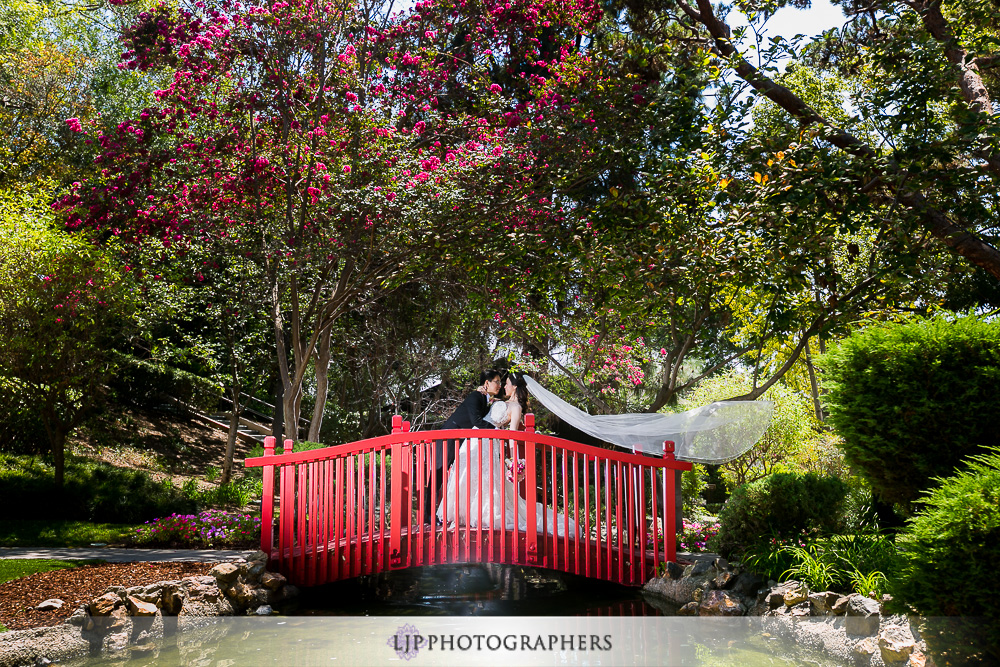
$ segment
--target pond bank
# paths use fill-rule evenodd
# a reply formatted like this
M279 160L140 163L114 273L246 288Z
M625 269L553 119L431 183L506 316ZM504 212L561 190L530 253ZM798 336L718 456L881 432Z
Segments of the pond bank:
M722 558L703 558L685 567L669 562L664 576L650 580L643 588L645 594L680 606L679 614L689 616L761 616L761 629L766 637L793 640L796 644L821 652L845 663L874 667L935 667L920 636L917 621L904 616L886 614L882 603L858 594L844 595L829 591L811 591L799 581L764 582L761 578Z

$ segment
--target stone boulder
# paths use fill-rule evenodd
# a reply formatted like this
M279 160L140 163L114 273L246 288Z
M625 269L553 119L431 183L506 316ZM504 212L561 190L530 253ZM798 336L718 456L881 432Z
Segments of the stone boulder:
M741 601L729 592L721 590L712 590L707 592L697 607L699 615L708 616L740 616L744 614L745 608Z
M214 576L220 588L225 584L230 584L235 582L240 573L240 567L233 563L220 563L212 568L208 574Z
M65 604L63 600L56 598L52 598L44 601L35 607L36 610L41 611L51 611L60 609Z
M856 594L851 596L847 604L845 629L848 635L874 636L878 631L880 622L880 606L879 602L861 595Z
M152 616L156 615L158 608L156 604L144 601L136 597L129 595L126 599L126 604L132 616Z
M101 596L92 600L89 606L91 616L102 617L110 616L116 607L122 603L122 599L116 592L107 592Z
M264 572L260 578L260 583L267 588L273 591L276 591L282 588L287 583L287 579L279 573Z
M914 650L916 642L908 627L897 625L889 625L878 632L878 645L884 662L900 662L908 659Z
M793 607L809 600L809 590L805 585L797 582L789 582L795 584L789 587L784 591L783 598L784 604L789 607Z

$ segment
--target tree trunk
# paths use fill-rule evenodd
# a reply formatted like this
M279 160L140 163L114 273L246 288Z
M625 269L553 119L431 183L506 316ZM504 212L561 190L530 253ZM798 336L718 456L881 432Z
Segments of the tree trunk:
M813 400L815 414L818 421L824 422L824 415L820 399L819 389L814 366L812 360L810 343L807 339L804 350L805 354L805 360L808 372L810 384L812 400Z
M231 402L232 408L231 412L229 429L220 483L224 484L229 483L231 479L235 449L242 410L242 405L240 402L240 386L234 373L234 378L233 386L231 390Z
M56 413L55 404L58 399L49 395L43 403L41 418L48 438L53 459L55 485L61 489L64 484L64 460L65 442L68 429L63 426Z
M315 363L316 391L315 403L309 428L307 440L319 443L325 407L327 400L329 384L328 373L330 358L330 349L332 333L332 326L321 335Z

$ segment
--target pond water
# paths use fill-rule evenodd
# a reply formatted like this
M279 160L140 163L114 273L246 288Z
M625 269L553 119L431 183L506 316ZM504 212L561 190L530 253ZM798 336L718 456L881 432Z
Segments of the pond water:
M397 571L304 590L300 599L280 616L203 619L156 640L142 640L114 657L83 658L66 664L75 666L118 665L133 667L159 665L370 665L374 664L477 665L715 665L721 667L789 667L806 664L827 667L842 664L764 635L757 619L677 617L675 607L643 596L640 590L545 570L497 565L438 566Z
M675 615L678 607L655 599L646 599L638 589L548 570L516 566L488 564L442 565L385 572L380 574L303 590L301 598L286 613L305 616L342 616L433 615L474 616L478 615L523 616L648 616Z

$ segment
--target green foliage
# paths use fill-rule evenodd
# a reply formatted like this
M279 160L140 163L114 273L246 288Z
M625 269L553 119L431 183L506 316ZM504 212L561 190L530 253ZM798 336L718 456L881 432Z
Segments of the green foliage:
M138 406L152 408L162 404L164 395L171 396L208 412L215 411L223 389L218 384L192 373L153 361L132 360L125 370L115 376L110 384L122 401Z
M49 445L43 423L32 403L24 393L17 379L0 377L0 453L15 454L31 454L46 451Z
M794 546L781 547L789 554L794 564L782 574L782 578L799 580L806 584L811 590L817 591L828 590L833 582L836 574L832 565L818 557L816 545L810 547Z
M703 464L693 464L691 470L682 472L681 479L683 506L683 516L692 517L705 510L706 502L702 494L707 485L708 472Z
M780 548L791 558L791 564L781 577L802 580L813 590L833 590L846 593L853 592L876 598L886 591L887 582L886 573L895 573L900 567L900 556L891 536L876 532L862 532L836 536L802 545L791 544Z
M940 317L903 324L874 327L850 336L821 359L831 422L842 438L846 462L868 480L873 490L886 501L907 505L931 484L931 478L949 476L963 458L1000 443L1000 410L996 410L996 387L1000 385L1000 324L969 317L955 320Z
M821 477L814 474L777 473L738 488L732 494L719 515L720 531L709 547L727 558L740 555L749 547L760 542L763 536L791 537L803 530L819 534L836 532L840 528L843 504L847 491L846 485L836 477Z
M120 468L70 457L66 462L64 487L60 489L55 483L53 465L33 458L4 455L0 457L0 484L7 498L16 498L18 503L4 503L0 512L0 519L59 519L114 523L136 523L154 516L180 511L193 511L198 504L185 497L166 480L157 483L145 472Z
M215 485L205 490L199 490L197 480L191 478L182 488L182 493L200 506L240 508L261 497L262 491L262 479L253 477L241 477L240 479L225 484Z
M971 457L967 465L952 477L942 480L919 501L920 510L909 522L900 539L907 560L900 574L892 579L891 591L896 602L928 618L926 630L922 632L938 664L996 664L1000 659L1000 601L993 583L1000 568L1000 449L994 448L984 454Z

